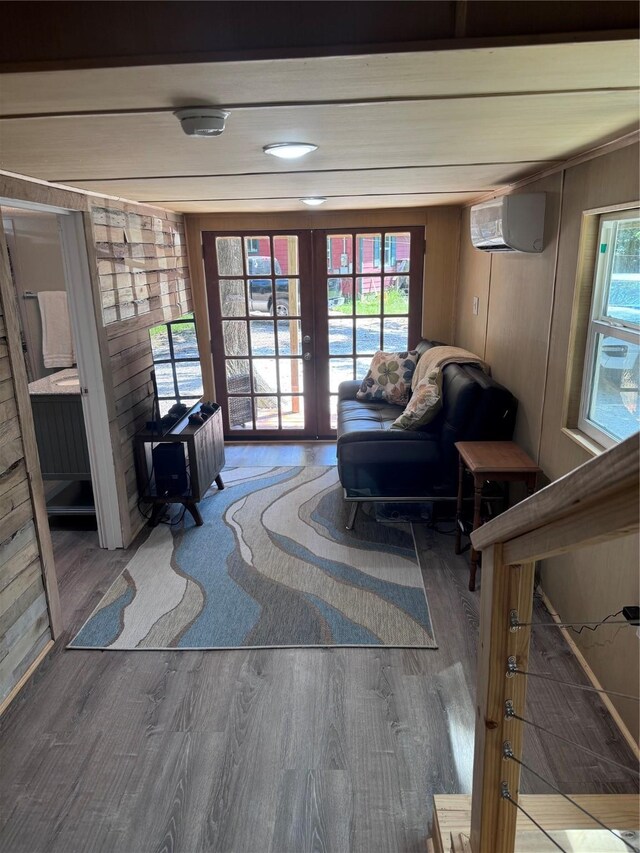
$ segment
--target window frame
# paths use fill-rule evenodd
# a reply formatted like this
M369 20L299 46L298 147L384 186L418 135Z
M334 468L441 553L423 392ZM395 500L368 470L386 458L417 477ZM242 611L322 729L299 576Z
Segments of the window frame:
M257 237L246 237L245 252L247 257L259 255L260 251L259 238Z
M200 357L176 357L174 348L173 335L173 326L178 325L192 324L197 341L197 332L195 316L191 315L186 316L162 323L157 324L151 328L165 327L166 331L170 357L156 359L153 355L153 350L152 348L153 367L155 370L156 365L170 364L175 394L171 396L158 394L158 402L165 401L170 401L176 403L182 403L183 399L191 401L201 399L202 395L198 396L188 396L180 393L180 388L176 368L176 364L195 362L200 363Z
M604 448L610 448L624 440L612 434L589 418L589 412L592 403L595 386L595 371L598 348L598 335L603 335L640 346L640 325L630 322L607 317L605 311L611 284L611 271L615 252L607 253L606 263L601 263L600 247L602 243L603 230L607 222L638 218L640 214L640 208L634 207L620 209L605 213L601 213L598 217L593 276L593 286L588 317L577 425L578 430ZM615 247L616 234L610 243Z

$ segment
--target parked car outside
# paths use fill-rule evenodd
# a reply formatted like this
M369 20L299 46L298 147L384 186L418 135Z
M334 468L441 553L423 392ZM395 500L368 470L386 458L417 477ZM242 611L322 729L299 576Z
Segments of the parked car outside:
M271 278L249 278L249 311L273 314L273 296ZM275 312L277 316L286 316L290 315L289 304L289 278L275 278ZM256 256L248 256L248 273L250 275L271 275L271 258L267 256ZM339 280L329 279L328 288L328 303L330 309L344 302ZM273 264L274 273L277 277L282 275L282 270L278 259L274 257ZM296 313L300 313L300 307Z

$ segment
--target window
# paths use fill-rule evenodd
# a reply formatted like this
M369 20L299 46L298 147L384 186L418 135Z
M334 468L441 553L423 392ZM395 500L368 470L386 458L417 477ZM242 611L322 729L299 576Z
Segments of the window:
M593 288L586 344L578 426L580 430L603 446L608 447L634 434L640 427L638 404L640 359L640 210L634 209L600 216Z
M164 323L150 329L150 335L161 415L166 414L173 404L177 402L192 406L203 396L203 389L201 368L196 336L195 320L191 314L177 320Z

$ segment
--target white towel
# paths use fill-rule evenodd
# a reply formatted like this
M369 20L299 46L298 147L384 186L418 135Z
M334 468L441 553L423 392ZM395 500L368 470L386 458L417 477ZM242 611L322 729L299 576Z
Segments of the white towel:
M68 308L66 291L41 291L37 293L42 323L42 349L45 368L68 367L75 365L75 355Z

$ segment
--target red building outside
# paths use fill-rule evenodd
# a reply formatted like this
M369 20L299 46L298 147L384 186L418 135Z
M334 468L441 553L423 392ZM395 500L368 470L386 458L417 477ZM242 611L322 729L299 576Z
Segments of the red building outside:
M356 274L356 288L360 295L381 293L382 276L397 273L408 272L410 252L410 235L407 233L385 234L383 251L382 234L333 234L327 238L327 275L343 276ZM288 246L287 239L274 239L274 262L272 275L286 275L288 270ZM246 238L247 255L254 256L271 257L270 240L266 235ZM343 288L345 297L350 298L350 282L344 281ZM356 264L354 269L354 246Z

